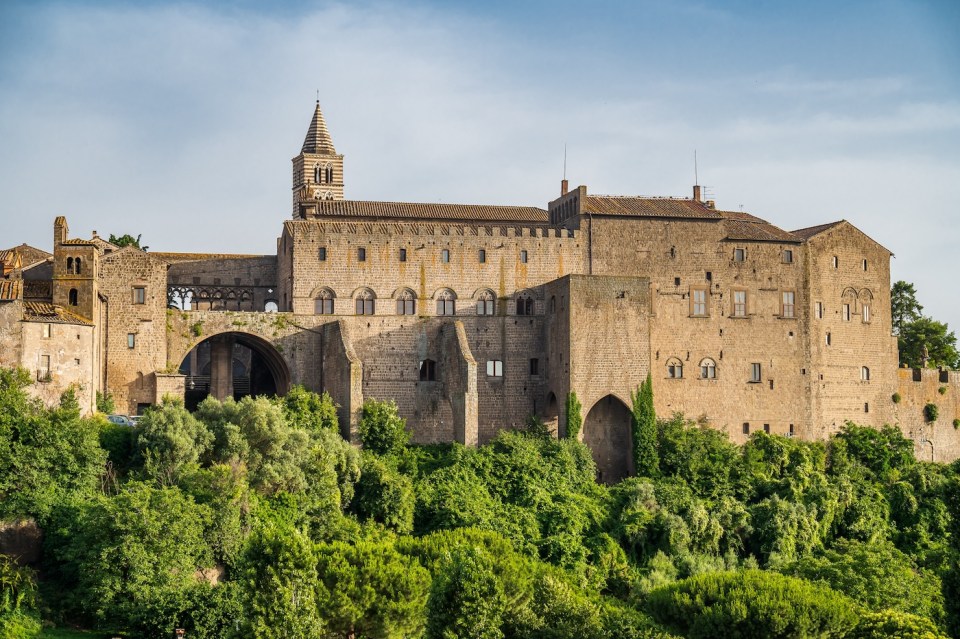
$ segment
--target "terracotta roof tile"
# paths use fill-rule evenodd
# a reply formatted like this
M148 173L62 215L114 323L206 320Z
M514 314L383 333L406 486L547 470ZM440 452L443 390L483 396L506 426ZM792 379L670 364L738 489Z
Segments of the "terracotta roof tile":
M23 319L29 321L40 321L52 323L62 323L71 324L92 325L89 321L61 307L52 304L36 302L24 302Z
M23 280L23 298L26 300L49 299L52 297L52 281L48 280Z
M22 280L18 279L2 279L0 282L0 300L6 301L20 299L22 295Z
M96 245L92 241L80 238L71 238L73 239L68 239L62 242L62 244L67 245Z
M704 204L695 200L679 198L656 198L632 196L587 195L582 203L582 211L595 214L628 216L709 219L719 220L721 216L714 210L709 208Z
M805 240L809 239L816 235L842 223L843 220L833 222L792 231L793 234Z
M744 212L720 211L718 212L725 220L724 224L727 234L725 239L736 240L782 242L799 243L802 239L791 233L779 228L760 218Z
M539 224L547 223L549 218L546 210L534 207L473 205L434 203L408 203L341 200L317 201L317 217L343 219L361 218L367 220L428 220L462 222L505 222Z

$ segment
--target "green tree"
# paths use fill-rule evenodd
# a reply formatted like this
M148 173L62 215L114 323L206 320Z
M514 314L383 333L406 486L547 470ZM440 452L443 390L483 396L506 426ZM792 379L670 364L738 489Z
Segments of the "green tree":
M575 392L572 391L567 394L565 411L566 417L566 438L573 440L578 440L580 430L582 426L582 406Z
M122 248L128 246L132 246L146 252L149 247L147 246L141 246L141 234L138 234L135 238L129 234L125 234L119 237L111 234L108 240L111 243Z
M659 477L659 458L657 450L657 423L653 399L652 378L649 372L647 378L635 392L631 393L632 403L632 419L633 459L636 472L638 476Z
M944 600L940 578L930 571L920 568L906 555L898 550L890 542L868 543L839 540L833 547L816 556L807 557L784 567L783 573L813 581L819 581L863 604L871 610L879 612L887 609L921 616L933 621L935 625L943 627L945 620Z
M414 505L415 501L412 482L409 477L401 474L381 458L364 451L361 460L361 468L359 480L356 485L356 493L350 508L362 519L371 519L399 533L410 533L413 527Z
M327 622L330 635L347 639L357 636L382 638L419 636L423 629L427 597L431 581L429 574L414 558L400 554L391 544L360 539L353 543L335 542L316 547L318 581L317 586L317 600L319 615Z
M176 484L184 475L197 469L201 458L213 443L213 437L205 425L196 419L185 407L182 399L166 397L159 406L147 412L138 424L137 447L146 475L158 482L162 486L171 486Z
M913 284L900 280L891 285L891 318L894 335L900 335L904 326L920 319L923 308L916 299L916 292Z
M503 626L508 609L508 601L502 584L494 572L494 560L480 548L465 547L456 550L448 563L441 568L439 575L435 576L427 605L426 639L500 639L504 637Z
M960 364L960 354L956 348L956 335L949 330L946 323L938 322L926 316L903 325L898 336L898 345L901 363L913 368L921 368L925 365L931 367L942 367L956 369Z
M908 613L890 610L873 613L866 613L856 627L850 634L846 635L847 639L947 639L930 620Z
M337 406L327 392L319 394L307 390L301 385L295 385L290 390L281 400L286 421L291 427L301 429L311 433L316 433L326 429L338 432Z
M859 610L854 602L827 587L766 571L746 570L747 571L703 574L653 590L647 601L647 608L655 619L687 639L709 639L718 637L775 638L814 637L844 637L858 622Z
M115 412L115 402L112 393L108 391L102 392L98 390L96 393L96 405L97 411L108 415Z
M371 399L364 402L361 409L361 417L358 427L358 431L361 442L365 449L380 455L398 454L409 442L410 435L406 428L406 420L398 415L397 404L393 401L380 401Z

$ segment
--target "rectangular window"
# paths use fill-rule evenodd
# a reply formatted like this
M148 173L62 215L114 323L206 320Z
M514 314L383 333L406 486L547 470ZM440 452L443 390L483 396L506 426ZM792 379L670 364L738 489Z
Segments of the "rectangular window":
M477 301L477 315L494 315L494 301L491 299L482 299Z
M407 260L407 251L404 247L399 250L399 261L404 262L408 261Z
M691 312L693 316L707 316L707 308L706 297L707 291L704 289L691 289L691 303L692 305Z
M133 304L145 304L145 287L133 287Z
M357 249L357 257L358 261L362 262L366 261L366 249L363 247L361 247Z
M135 348L136 342L136 333L127 333L127 345L129 349Z
M415 315L415 305L416 303L414 299L397 299L397 314L402 315Z
M375 309L374 302L376 300L372 299L356 298L356 315L374 315Z
M318 256L320 261L326 261L327 257L327 248L325 247L320 247L319 250L319 256Z
M735 262L745 262L745 248L734 248L734 256L733 258Z
M747 295L746 291L740 290L735 290L733 293L733 317L745 317L747 314Z
M761 382L761 363L751 363L750 373L750 377L749 381L752 383L757 383Z
M765 433L769 434L770 432L770 425L768 424L763 424L763 429Z
M851 317L851 312L849 304L842 304L842 317L843 321L850 321Z
M782 291L782 299L781 316L785 318L795 318L795 293L791 291Z
M539 362L537 358L530 358L530 375L535 376L539 375Z
M528 261L528 254L527 250L521 250L520 253L520 262L523 263L527 263Z
M485 263L486 261L486 253L485 249L480 249L478 252L478 259L479 263Z
M37 374L38 381L49 381L51 377L50 368L50 355L40 355Z
M827 332L825 338L825 344L829 347L832 343L832 337L830 332Z
M334 302L332 298L321 298L316 300L315 301L315 310L317 314L326 315L331 315L334 311Z
M834 269L837 269L839 265L839 261L838 256L833 256L832 259L832 265Z
M789 249L784 249L783 254L783 260L782 258L783 263L788 263L788 264L793 262L793 250Z
M52 333L52 325L48 323L43 325L42 330L42 338L50 338Z
M871 318L870 311L870 304L862 304L862 321L865 323L869 323Z
M450 251L447 249L443 249L441 252L441 261L444 263L449 263L450 259Z
M437 315L455 315L455 300L449 299L441 299L437 301Z
M795 433L794 424L789 424L788 431L788 437L793 437Z
M864 271L867 271L868 269L868 263L866 259L863 259L862 262L862 267Z
M503 364L501 360L487 360L487 375L491 377L503 377Z
M823 304L820 302L816 302L815 307L815 315L817 319L822 319L823 317Z
M743 423L742 428L742 433L745 435L749 435L750 431L750 424L748 423Z
M419 381L436 381L436 372L435 361L427 359L420 362L419 369Z

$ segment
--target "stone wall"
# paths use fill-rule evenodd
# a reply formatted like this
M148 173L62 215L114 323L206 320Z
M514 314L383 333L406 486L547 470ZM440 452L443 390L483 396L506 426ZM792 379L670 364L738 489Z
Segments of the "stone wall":
M929 369L901 369L897 370L898 385L896 391L900 397L900 403L894 402L891 394L877 400L885 410L879 411L890 415L889 423L898 425L906 437L914 441L916 458L931 461L950 462L960 458L960 432L954 424L955 420L960 419L960 372ZM926 419L924 409L927 404L935 404L938 410L937 420L931 422Z

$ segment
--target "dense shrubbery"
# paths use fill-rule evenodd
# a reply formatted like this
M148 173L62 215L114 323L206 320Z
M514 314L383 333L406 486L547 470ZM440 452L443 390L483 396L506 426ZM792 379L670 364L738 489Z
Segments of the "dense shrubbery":
M755 636L940 637L960 631L960 468L916 461L911 443L897 430L847 426L828 442L813 443L757 433L743 446L732 445L724 434L675 418L645 423L644 475L607 487L596 483L592 455L574 438L555 440L534 420L527 430L503 433L484 447L413 446L393 403L367 401L359 428L363 452L341 439L332 400L297 388L283 399L205 400L194 415L174 400L153 408L133 430L80 416L69 393L56 409L45 409L22 392L29 379L14 371L0 371L0 517L35 519L45 532L41 580L0 557L0 637L36 636L40 619L145 636L165 636L180 626L194 637L423 637L569 638Z

